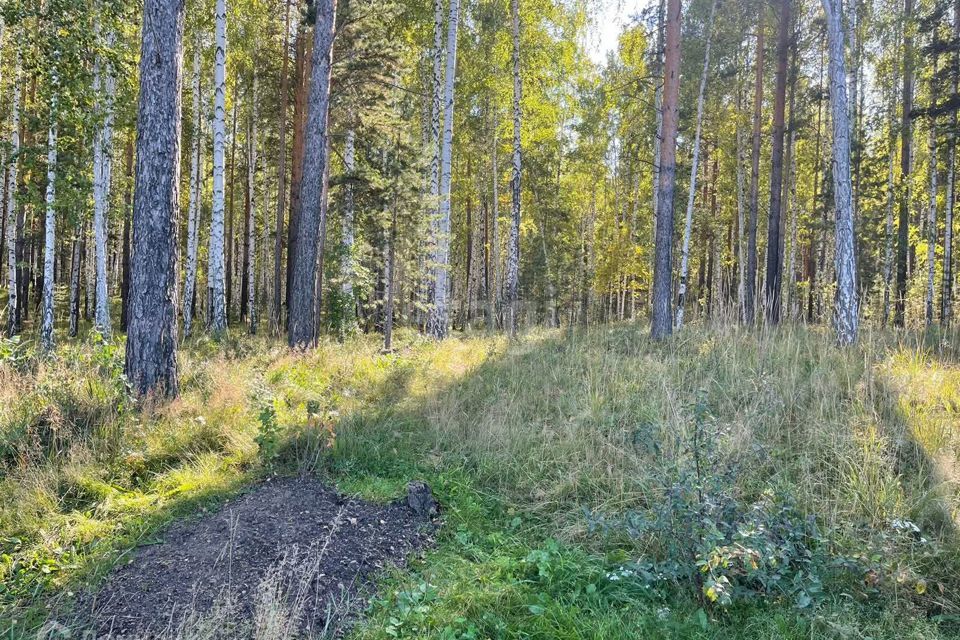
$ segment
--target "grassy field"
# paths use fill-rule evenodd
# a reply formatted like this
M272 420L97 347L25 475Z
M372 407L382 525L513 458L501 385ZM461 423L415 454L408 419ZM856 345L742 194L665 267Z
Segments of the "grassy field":
M221 344L193 341L181 351L182 398L166 406L136 406L122 379L122 348L112 344L65 344L53 358L39 358L30 345L0 344L0 638L34 637L52 610L67 608L76 595L175 518L205 510L266 474L314 472L349 493L383 501L398 498L411 478L429 481L445 509L438 547L407 570L387 575L355 638L960 638L960 335L866 333L858 349L839 351L826 331L791 327L755 334L728 327L691 326L666 345L648 342L645 327L624 325L579 332L539 331L513 343L476 334L433 344L411 333L399 335L397 352L382 355L376 338L323 343L315 352L297 356L271 340L236 336Z

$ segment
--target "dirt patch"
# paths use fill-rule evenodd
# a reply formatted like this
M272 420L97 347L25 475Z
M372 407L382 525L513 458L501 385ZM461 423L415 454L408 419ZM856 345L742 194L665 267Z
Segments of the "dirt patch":
M198 520L177 523L164 533L161 543L137 549L129 563L118 568L80 613L98 637L118 638L149 637L231 637L283 638L303 635L336 634L363 604L363 595L374 573L389 565L401 565L412 554L432 543L433 524L415 501L382 506L344 496L315 479L273 479L227 504L217 513Z

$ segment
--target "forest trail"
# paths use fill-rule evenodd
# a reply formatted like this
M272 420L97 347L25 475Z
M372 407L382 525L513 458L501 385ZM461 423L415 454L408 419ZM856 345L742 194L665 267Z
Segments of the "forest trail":
M200 631L204 637L234 637L246 631L274 632L271 637L319 636L339 638L357 612L363 609L373 575L387 567L403 565L410 556L433 544L434 523L414 482L407 500L387 505L379 505L345 496L314 478L270 479L212 514L174 524L154 543L144 544L108 578L96 595L91 595L78 612L83 625L91 627L98 638L192 637Z

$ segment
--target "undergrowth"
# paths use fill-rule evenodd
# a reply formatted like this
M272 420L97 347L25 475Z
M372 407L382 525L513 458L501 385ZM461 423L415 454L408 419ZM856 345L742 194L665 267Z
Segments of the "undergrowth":
M133 400L122 376L122 344L99 341L65 344L51 357L41 357L31 343L3 342L0 352L0 637L32 637L52 612L69 609L74 598L174 519L214 508L217 502L270 473L318 472L348 492L377 500L395 500L414 476L430 481L445 507L438 547L408 570L387 576L355 636L369 638L601 638L634 637L713 638L949 638L960 632L960 551L956 529L960 507L960 364L954 335L866 333L859 348L839 351L819 330L791 326L757 334L726 326L692 326L667 344L651 344L638 326L619 326L572 333L540 330L512 344L501 338L463 335L439 344L402 332L395 353L383 354L375 338L355 337L300 355L267 338L197 339L180 351L182 398L166 406Z

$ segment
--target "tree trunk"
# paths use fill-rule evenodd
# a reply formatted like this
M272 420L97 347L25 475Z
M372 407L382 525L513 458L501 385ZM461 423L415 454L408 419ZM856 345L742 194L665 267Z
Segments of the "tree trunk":
M659 194L661 159L663 135L663 93L664 85L661 81L663 73L664 40L665 26L666 0L659 0L656 48L652 76L656 82L654 96L655 127L654 136L654 153L652 173L653 221L652 227L654 244L656 244L657 228L659 217Z
M129 317L129 299L131 276L131 231L130 227L133 208L134 174L134 148L133 139L131 135L127 140L125 165L128 188L125 195L122 258L121 309L121 329L127 332Z
M854 344L857 339L859 318L857 304L856 279L856 265L854 249L853 205L850 160L850 132L845 65L845 55L841 7L838 0L822 0L826 15L829 53L829 70L833 133L833 157L834 197L836 209L836 270L837 284L835 320L839 344L844 345Z
M185 337L189 337L192 331L193 305L197 271L200 205L200 182L202 138L201 112L200 43L200 37L198 32L194 46L193 73L193 130L191 154L190 191L189 195L187 257L184 295L182 302L183 328Z
M900 182L901 196L899 206L897 258L897 288L894 323L898 327L905 326L906 299L908 274L907 265L909 246L909 233L911 190L910 176L912 169L911 147L912 141L912 124L910 112L913 108L913 41L912 28L913 0L904 0L903 27L904 38L903 61L904 69L903 76L901 128L901 159Z
M48 131L47 156L47 179L45 204L43 280L42 303L42 318L40 336L41 347L45 351L51 351L54 345L54 259L56 247L56 208L57 144L58 131L57 126L57 82L56 71L53 71L53 84L50 111L50 123Z
M948 131L948 166L945 223L942 294L941 303L941 321L944 326L948 326L952 319L953 275L953 237L954 211L956 195L957 135L958 117L955 109L951 116L951 125ZM960 92L960 49L956 49L953 56L951 73L952 79L952 96L955 102ZM953 10L953 37L955 42L960 41L960 2L955 2Z
M681 19L681 0L667 0L667 8L662 135L658 201L658 217L655 250L652 321L651 333L654 340L664 339L672 333L673 320L671 310L672 251L674 224L674 200L677 136L679 113L679 102Z
M296 260L292 282L288 341L291 347L304 348L314 344L317 336L317 277L318 237L326 222L322 207L328 161L328 120L333 44L335 30L336 0L320 0L317 4L317 18L315 27L312 76L307 121L305 127L303 177L300 202L301 213L297 237Z
M225 168L225 159L226 49L227 45L226 0L216 0L215 11L215 57L214 80L213 155L213 198L208 261L208 298L210 306L210 328L215 336L220 336L227 331L225 241L224 235L225 219L225 192L224 188Z
M273 287L273 301L270 325L271 332L276 335L280 333L283 299L282 278L284 218L286 211L286 199L287 119L289 96L289 75L290 0L285 0L285 9L283 51L283 58L281 69L278 168L277 188L276 229L274 252Z
M69 337L76 337L78 333L79 316L80 276L82 252L82 245L81 238L83 225L81 223L76 225L72 246L71 257L70 285L69 316Z
M763 11L766 6L761 3L759 7L760 11L757 29L757 42L755 66L756 71L753 125L749 211L749 217L747 229L747 249L744 291L744 321L748 326L754 323L756 308L757 244L757 229L761 144L761 129L763 94L764 42L764 26Z
M249 330L251 335L255 335L257 330L256 287L255 269L256 255L256 238L255 234L256 218L256 191L257 149L257 104L256 99L257 79L254 71L251 87L251 109L247 140L248 149L247 158L247 204L244 259L245 275L244 283L246 291L245 299L247 312L249 316Z
M774 324L780 321L781 305L783 257L782 256L781 217L784 167L785 115L787 77L787 68L790 48L791 0L781 0L778 31L776 80L774 100L773 131L770 185L770 207L768 221L767 259L765 285L765 304L767 321Z
M108 338L112 332L107 277L107 259L108 215L112 169L112 132L114 116L114 99L116 88L116 79L112 64L105 58L98 56L94 66L94 92L100 103L99 121L94 140L93 185L94 210L93 225L95 244L95 274L96 288L95 329ZM105 38L105 46L112 50L115 37L111 30Z
M449 329L451 198L452 166L455 90L458 30L460 15L460 0L450 0L444 88L444 121L440 160L439 209L435 232L435 244L432 259L434 273L433 296L428 322L428 334L437 339L445 338Z
M513 68L513 144L511 194L511 223L509 232L506 281L506 294L508 307L507 316L507 329L511 337L515 337L518 329L519 299L520 236L522 180L522 84L520 61L520 31L519 0L511 0L513 48L512 56Z
M176 309L177 288L176 265L176 214L179 198L180 142L183 26L185 0L144 0L140 71L136 182L133 219L133 262L131 271L129 323L125 371L130 384L141 395L153 392L174 397L178 391L176 354L177 332Z
M928 139L929 171L929 202L927 226L928 244L928 251L927 262L928 272L925 311L926 326L932 326L934 319L935 283L936 263L937 227L938 214L937 210L938 178L937 127L934 111L936 104L936 95L937 57L934 53L933 62L933 69L930 86L931 110ZM934 36L935 43L936 47L936 36Z
M6 218L6 242L8 277L7 332L10 337L18 335L21 329L18 299L18 247L22 225L18 224L17 192L19 188L18 175L20 144L20 102L21 98L20 79L20 54L18 46L16 57L16 74L13 81L13 91L11 115L10 153L8 166L5 210Z
M344 169L346 174L344 188L344 213L342 222L341 271L341 334L353 331L356 323L354 293L353 289L354 267L353 257L354 247L354 196L353 181L356 169L355 158L355 132L351 127L346 133L344 152Z
M714 0L711 5L710 15L707 26L704 61L700 80L697 107L697 115L690 180L682 249L680 278L676 317L676 328L680 329L683 325L689 263L690 244L698 173L702 128L702 123L706 88L710 66L710 54L712 39L713 25L718 0Z
M295 68L296 87L294 109L294 124L290 194L290 209L289 213L286 282L287 329L289 326L289 316L292 293L293 270L297 262L296 252L301 208L300 201L300 193L303 172L304 142L308 81L312 74L310 39L302 26L298 32Z

